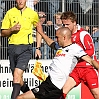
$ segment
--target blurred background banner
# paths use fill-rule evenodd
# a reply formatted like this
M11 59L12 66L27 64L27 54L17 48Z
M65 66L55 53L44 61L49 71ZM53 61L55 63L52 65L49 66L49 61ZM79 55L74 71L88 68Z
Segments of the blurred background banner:
M12 76L9 66L9 60L0 60L0 99L10 99L11 94L12 90ZM68 94L66 98L67 99L85 99L89 98L90 99L94 99L92 95L87 86L86 86L82 83L80 84L78 84L80 85L76 87L71 90ZM40 83L40 82L37 77L33 75L32 71L34 67L34 65L36 61L37 60L30 60L28 66L28 67L25 72L23 77L25 82L29 85L30 89L35 87L39 85ZM51 62L51 60L40 60L38 61L42 63L41 69L42 67L43 72L47 75L48 69Z
M90 33L93 38L93 39L95 46L95 53L98 59L99 59L99 0L28 0L27 5L29 7L33 9L39 13L39 12L43 12L40 17L40 19L42 23L44 30L44 31L48 36L54 40L55 40L55 31L57 26L61 26L59 14L57 17L55 16L61 12L68 11L73 11L77 16L78 23L87 31ZM0 0L0 28L1 26L2 20L6 12L11 8L15 6L15 0ZM7 42L7 38L5 37L0 37L0 53L1 51L0 59L9 59L7 51L8 44ZM55 51L48 47L44 41L42 39L41 51L43 52L42 55L42 59L52 59L54 55ZM34 42L33 47L33 54L31 58L34 58L34 54L36 45L35 36L36 32L34 30L33 33ZM45 16L41 17L43 15Z

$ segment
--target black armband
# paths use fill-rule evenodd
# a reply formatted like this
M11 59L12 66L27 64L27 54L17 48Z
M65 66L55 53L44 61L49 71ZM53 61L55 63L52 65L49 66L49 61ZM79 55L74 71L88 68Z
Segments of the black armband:
M56 50L55 45L57 43L53 42L49 47L50 47L55 50Z

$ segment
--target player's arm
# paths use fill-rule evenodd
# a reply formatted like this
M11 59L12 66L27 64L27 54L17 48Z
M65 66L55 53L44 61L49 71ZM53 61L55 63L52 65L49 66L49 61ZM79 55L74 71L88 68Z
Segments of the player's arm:
M1 36L8 37L13 34L15 34L19 32L21 27L21 25L19 23L19 22L12 27L8 29L1 29Z
M86 55L84 56L81 57L81 58L92 65L94 67L99 70L99 66L98 62L97 62L90 57L91 56Z
M35 53L37 58L37 54L38 55L40 59L41 57L41 53L40 49L41 45L42 37L37 31L36 34L36 41L37 43L36 48L36 52Z
M21 26L18 21L16 24L11 25L11 20L9 16L9 12L7 12L2 22L1 31L1 36L8 37L12 35L13 34L19 33L17 32L20 30Z
M38 33L41 35L47 44L49 46L53 49L57 49L55 47L56 42L55 44L55 41L54 41L46 35L43 31L41 24L38 22L36 25Z
M11 29L2 29L1 32L1 36L5 37L9 37L12 33Z
M85 34L84 37L82 35L81 37L81 41L85 49L85 52L90 56L92 56L94 53L94 45L92 40L92 36L91 38L90 34ZM82 36L83 38L82 40ZM83 33L82 32L82 34L83 34Z
M42 37L37 31L36 33L36 40L37 44L36 48L39 48L41 45Z

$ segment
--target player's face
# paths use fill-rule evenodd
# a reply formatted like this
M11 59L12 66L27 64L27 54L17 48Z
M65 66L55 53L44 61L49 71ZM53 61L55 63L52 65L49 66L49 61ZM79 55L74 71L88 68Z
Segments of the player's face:
M56 41L59 45L59 46L63 47L64 41L64 37L61 35L60 35L59 31L56 31Z
M63 26L67 27L73 32L75 24L77 23L75 21L74 23L69 19L62 19L62 22Z
M20 10L24 8L25 6L26 8L26 1L28 0L16 0L17 6Z

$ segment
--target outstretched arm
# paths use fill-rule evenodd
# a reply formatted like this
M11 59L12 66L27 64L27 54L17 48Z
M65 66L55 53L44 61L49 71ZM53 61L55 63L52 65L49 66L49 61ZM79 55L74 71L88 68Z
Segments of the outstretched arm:
M54 44L55 41L54 41L46 35L43 31L41 24L38 22L36 25L38 33L41 35L47 44L49 46L54 49L55 49L54 46L55 42Z
M87 56L83 56L82 59L89 63L94 67L99 70L99 66L98 62L97 62L90 57L91 56L85 55Z

